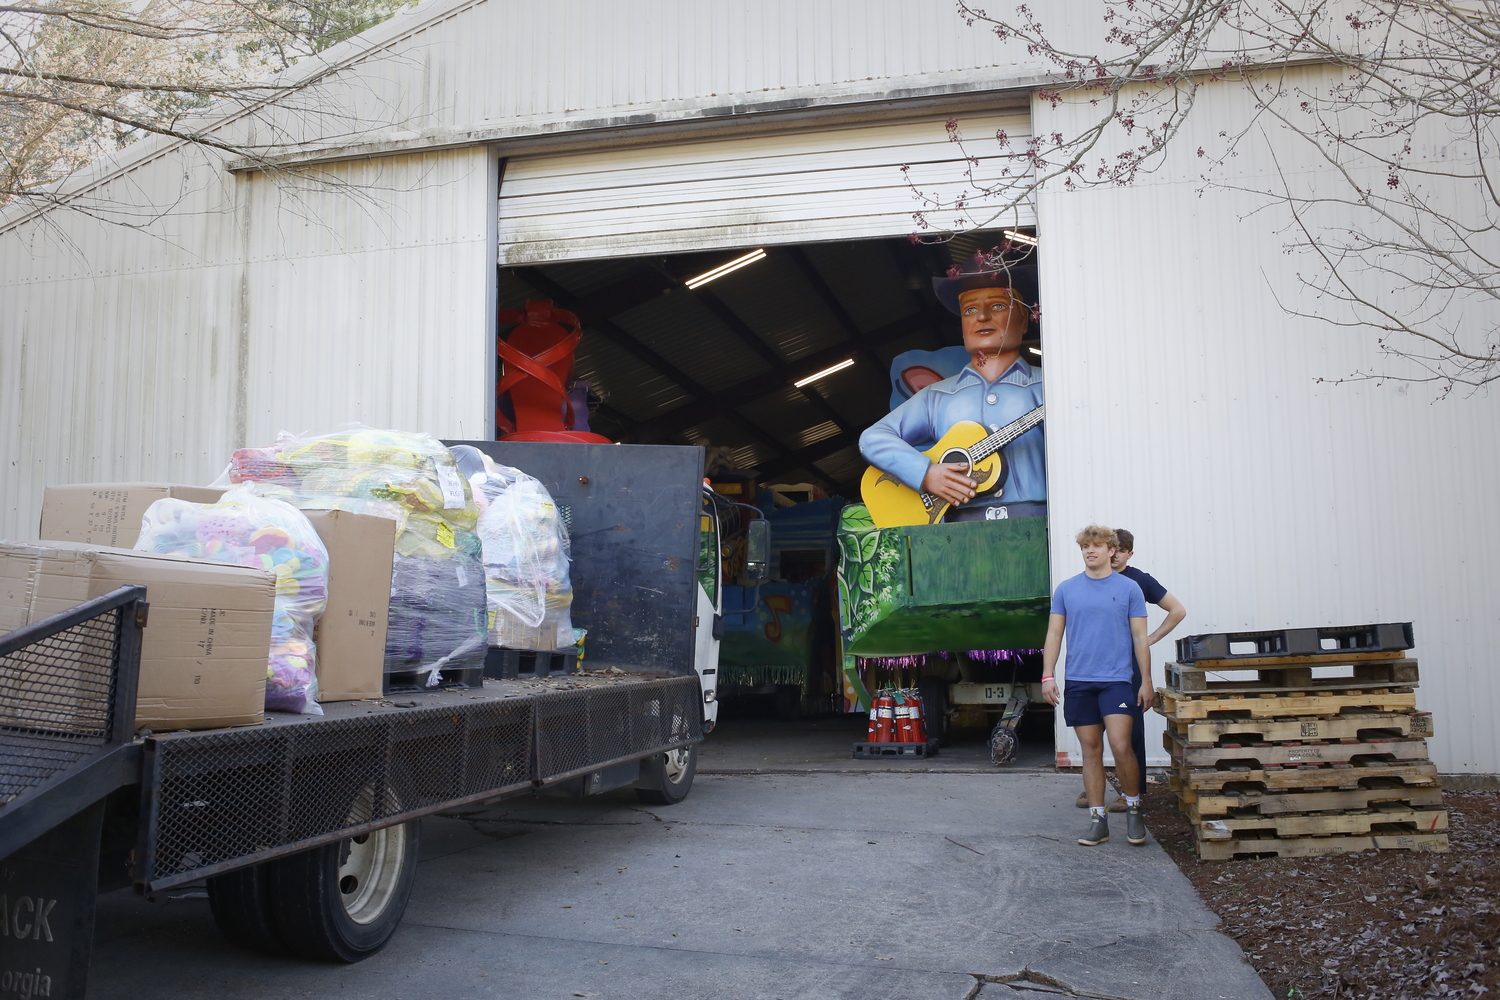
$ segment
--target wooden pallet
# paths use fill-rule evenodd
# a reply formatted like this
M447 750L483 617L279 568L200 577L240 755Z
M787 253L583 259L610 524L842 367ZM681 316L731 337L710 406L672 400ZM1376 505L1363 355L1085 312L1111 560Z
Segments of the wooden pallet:
M1356 738L1362 733L1381 732L1400 737L1427 738L1434 735L1432 713L1399 713L1353 712L1327 718L1312 718L1172 720L1173 731L1188 745L1217 745L1223 737L1257 737L1260 742L1275 742Z
M1358 756L1378 755L1395 760L1425 760L1428 756L1426 741L1392 739L1368 742L1353 741L1314 743L1264 743L1216 746L1190 746L1183 744L1172 732L1163 733L1163 745L1176 762L1191 768L1211 766L1230 761L1256 761L1259 765L1298 766L1309 763L1347 762Z
M1223 790L1227 784L1258 783L1264 791L1276 792L1303 789L1322 789L1357 788L1375 778L1395 778L1410 786L1438 786L1439 782L1436 766L1429 761L1405 761L1395 763L1358 766L1344 765L1320 765L1291 768L1262 769L1250 768L1223 770L1205 768L1189 769L1179 766L1174 770L1184 786L1201 795L1205 790Z
M1396 686L1416 686L1419 681L1418 661L1413 659L1348 662L1348 657L1331 659L1321 664L1267 667L1248 664L1242 661L1206 661L1193 664L1168 663L1165 667L1167 688L1181 694L1234 693L1275 693L1325 690L1349 690ZM1349 668L1348 675L1333 677L1313 677L1314 666L1340 666ZM1213 679L1212 675L1253 672L1256 676Z
M1198 839L1209 841L1225 841L1239 839L1252 832L1272 833L1279 838L1314 837L1337 835L1388 835L1393 831L1375 831L1375 827L1387 824L1405 824L1411 834L1427 834L1445 832L1448 828L1448 812L1443 809L1408 809L1395 804L1371 811L1315 814L1282 814L1263 816L1210 818L1195 824Z
M1217 712L1245 718L1274 718L1292 716L1334 717L1349 709L1396 713L1416 711L1415 693L1408 689L1381 688L1365 691L1324 691L1302 694L1227 694L1187 695L1158 687L1156 710L1172 721L1206 720L1213 718Z
M1400 850L1445 852L1449 850L1447 833L1359 836L1339 836L1296 838L1242 839L1224 841L1197 841L1198 855L1202 860L1231 860L1238 856L1269 854L1285 857L1304 857L1361 852L1371 850Z
M1329 791L1290 791L1278 793L1196 791L1186 786L1177 775L1169 775L1169 786L1178 794L1180 807L1192 821L1235 814L1244 815L1252 810L1263 816L1320 812L1363 810L1385 803L1396 803L1412 808L1435 808L1443 805L1442 790L1437 785L1412 787L1393 781L1389 787L1363 788Z

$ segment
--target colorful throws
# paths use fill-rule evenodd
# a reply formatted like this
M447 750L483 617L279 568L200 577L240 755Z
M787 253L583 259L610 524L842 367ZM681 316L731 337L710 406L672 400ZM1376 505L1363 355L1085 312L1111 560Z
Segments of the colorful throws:
M274 573L276 589L265 702L267 709L319 715L313 631L327 604L328 554L316 531L302 512L281 501L257 496L244 487L227 491L218 503L204 505L176 499L159 499L146 510L136 550L252 566Z
M480 538L475 534L480 511L451 451L430 435L353 426L328 434L300 437L283 432L274 446L236 450L227 475L231 483L256 483L256 493L284 500L301 509L339 509L391 518L398 523L385 663L386 674L417 672L431 687L440 682L442 668L481 667L485 653L485 590Z

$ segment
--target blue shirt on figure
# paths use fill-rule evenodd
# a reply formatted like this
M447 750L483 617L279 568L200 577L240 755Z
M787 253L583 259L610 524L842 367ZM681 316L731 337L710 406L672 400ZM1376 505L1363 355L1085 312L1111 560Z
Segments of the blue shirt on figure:
M913 490L919 490L932 461L920 452L934 445L955 423L966 420L977 422L992 432L1021 417L1043 403L1043 378L1041 370L1018 358L995 383L988 383L970 364L952 378L929 385L865 430L860 439L860 451L868 463L893 475ZM964 507L988 506L997 503L1043 502L1047 501L1044 432L1042 427L1034 427L1002 450L1011 471L1001 492L979 495Z
M1140 586L1127 577L1113 572L1098 580L1082 572L1060 583L1052 597L1051 614L1066 615L1065 632L1066 644L1065 677L1068 682L1131 682L1136 663L1129 619L1147 617L1146 603Z

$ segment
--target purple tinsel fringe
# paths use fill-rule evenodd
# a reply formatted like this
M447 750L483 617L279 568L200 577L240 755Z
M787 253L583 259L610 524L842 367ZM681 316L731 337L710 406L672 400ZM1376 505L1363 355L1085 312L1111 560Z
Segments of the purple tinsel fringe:
M967 652L967 656L974 661L992 664L997 664L1007 662L1021 663L1026 655L1040 654L1042 650L972 650Z
M948 659L952 654L948 652L936 652L932 653L887 657L856 657L860 672L873 668L890 670L907 669L928 665L932 658ZM1042 650L972 650L965 653L973 661L994 664L1009 662L1020 664L1027 655L1040 654Z
M887 657L857 657L858 668L862 671L869 668L877 668L890 670L899 669L907 669L926 665L932 657L938 657L945 660L951 655L947 652L934 652L934 653Z

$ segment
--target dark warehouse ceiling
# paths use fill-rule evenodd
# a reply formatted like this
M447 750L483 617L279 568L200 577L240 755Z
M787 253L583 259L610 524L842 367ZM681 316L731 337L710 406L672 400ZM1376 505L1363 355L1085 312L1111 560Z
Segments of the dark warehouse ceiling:
M546 298L578 315L585 331L576 356L576 378L590 382L605 400L591 417L593 430L623 442L716 445L731 449L736 468L758 471L761 482L812 482L852 497L865 467L856 446L860 432L889 411L891 361L899 352L960 344L959 321L937 302L929 281L979 246L998 243L1000 234L971 234L943 245L914 244L906 238L765 247L765 257L693 289L683 282L756 249L501 268L500 307L519 308L527 299ZM793 383L848 359L854 364L798 388Z

